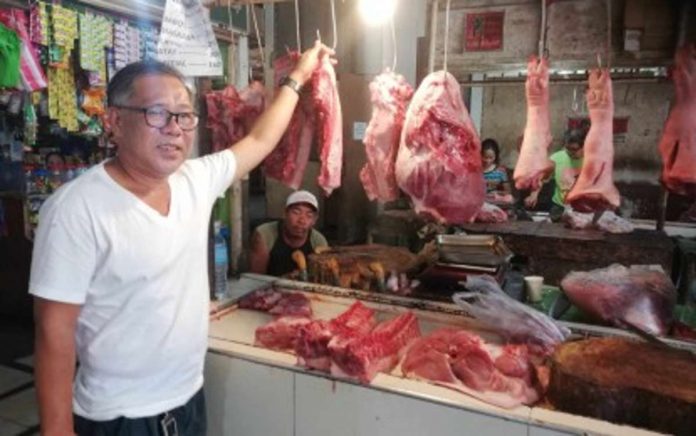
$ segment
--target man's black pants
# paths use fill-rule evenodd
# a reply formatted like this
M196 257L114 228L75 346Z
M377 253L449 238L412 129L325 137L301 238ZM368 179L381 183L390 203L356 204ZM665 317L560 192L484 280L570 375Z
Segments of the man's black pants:
M186 404L159 415L140 418L129 418L121 417L108 421L93 421L74 414L75 431L78 436L206 436L206 411L204 394L202 387Z

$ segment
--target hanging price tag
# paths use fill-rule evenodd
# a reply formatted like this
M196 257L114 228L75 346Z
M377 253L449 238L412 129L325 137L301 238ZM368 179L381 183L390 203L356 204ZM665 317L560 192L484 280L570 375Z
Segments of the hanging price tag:
M211 76L221 76L223 72L221 54L211 26L208 10L202 5L200 0L167 0L164 13L160 35L157 48L157 59L179 69L186 77Z

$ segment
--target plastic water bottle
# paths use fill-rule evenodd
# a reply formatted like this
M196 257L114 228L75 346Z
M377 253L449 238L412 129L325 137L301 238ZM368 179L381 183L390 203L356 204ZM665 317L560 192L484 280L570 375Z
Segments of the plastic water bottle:
M215 221L214 228L214 294L216 300L221 301L227 297L227 284L228 262L227 244L221 232L221 224L219 221Z

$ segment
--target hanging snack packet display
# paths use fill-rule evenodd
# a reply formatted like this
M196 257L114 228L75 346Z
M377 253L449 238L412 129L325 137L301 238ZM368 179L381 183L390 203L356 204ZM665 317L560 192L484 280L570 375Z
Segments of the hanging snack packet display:
M30 38L33 43L45 46L49 46L50 21L46 3L41 2L34 2L30 8L30 27L29 25Z
M67 68L72 50L74 47L74 42L78 35L78 21L76 12L67 8L57 5L53 5L51 9L52 37L51 49L49 53L51 66L59 68Z
M76 88L73 69L70 65L68 69L49 68L49 117L58 121L59 126L71 132L77 132L79 128L77 117Z
M80 65L83 69L97 74L96 80L91 78L90 83L94 85L102 83L105 84L107 80L106 73L105 48L110 48L113 44L113 25L111 21L105 17L92 14L88 12L79 16L80 28Z

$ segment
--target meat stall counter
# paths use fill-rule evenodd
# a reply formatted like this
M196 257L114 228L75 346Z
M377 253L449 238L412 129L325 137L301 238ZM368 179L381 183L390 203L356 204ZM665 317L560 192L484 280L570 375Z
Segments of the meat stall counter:
M474 331L487 341L500 341L496 334L485 331L456 305L301 282L254 274L244 274L240 279L230 283L230 299L216 308L210 320L209 345L205 366L205 388L208 413L209 435L239 434L248 436L285 435L320 436L328 435L460 435L464 434L521 435L587 434L624 435L657 434L652 432L534 406L498 407L451 389L403 377L399 367L388 373L380 373L368 384L297 366L298 358L292 353L271 350L254 345L256 329L272 320L272 314L239 308L236 302L243 296L272 284L304 294L310 300L315 318L330 319L343 312L357 300L374 310L379 321L410 311L416 315L423 335L443 326Z

